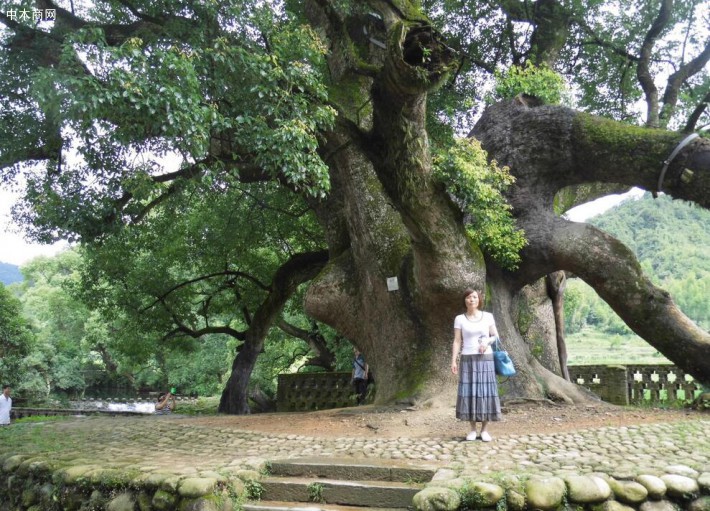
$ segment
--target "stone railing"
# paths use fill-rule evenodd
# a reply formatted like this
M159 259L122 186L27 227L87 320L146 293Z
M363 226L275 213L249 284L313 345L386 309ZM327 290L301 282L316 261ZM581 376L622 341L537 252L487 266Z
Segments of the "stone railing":
M674 365L651 365L630 364L626 365L598 365L568 366L571 380L589 389L605 401L621 405L636 404L644 402L677 401L686 401L691 400L702 391L701 385L690 376ZM282 374L278 376L277 411L308 411L351 406L355 404L353 387L350 382L351 372L333 372L331 373L306 373Z
M155 404L160 393L154 393L148 397L126 398L122 399L118 398L108 398L104 399L98 398L88 398L70 401L70 407L75 410L80 410L84 411L93 410L115 410L120 408L126 411L136 411L144 413L152 413ZM194 397L177 395L175 397L177 404L195 404L198 399Z
M277 411L310 411L351 406L355 405L354 390L350 380L351 372L330 372L328 373L306 373L280 374L278 378L277 399Z
M10 414L13 420L29 417L60 416L93 415L125 416L146 415L146 413L136 412L137 411L105 410L94 409L88 410L67 409L45 408L37 408L13 407Z
M83 415L109 415L113 416L124 415L128 416L152 414L155 410L155 399L148 398L120 399L101 399L88 398L80 400L71 401L68 408L13 406L10 418L17 419L34 416ZM193 404L197 403L197 398L186 396L176 396L179 411L179 404Z
M654 365L629 364L625 365L599 365L569 366L570 379L592 391L604 400L618 405L638 404L644 402L658 402L689 401L702 391L701 385L681 369L673 365Z

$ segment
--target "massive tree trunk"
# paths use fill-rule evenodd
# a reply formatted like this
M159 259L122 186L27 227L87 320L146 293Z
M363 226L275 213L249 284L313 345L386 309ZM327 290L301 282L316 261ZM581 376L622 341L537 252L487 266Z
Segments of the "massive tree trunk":
M331 325L358 345L377 375L377 402L408 396L432 397L455 387L449 369L453 318L462 306L461 291L467 286L483 287L485 280L485 265L480 251L469 243L464 230L461 213L433 178L425 123L427 91L437 85L454 63L453 55L426 20L404 19L400 12L385 2L376 2L386 30L387 50L382 52L376 44L368 46L373 60L382 62L380 69L365 81L372 103L372 118L342 121L323 148L324 160L330 165L333 192L326 203L315 207L328 233L331 263L310 287L306 300L306 312ZM331 59L331 68L341 70L344 57L334 46ZM314 4L313 19L322 22L329 9ZM398 290L389 292L386 279L397 277ZM329 18L329 34L342 34ZM343 81L354 80L351 75L334 75ZM429 49L429 57L424 60L423 49Z
M498 269L467 238L461 212L432 176L425 117L426 93L438 84L455 59L426 20L404 15L391 2L371 1L373 9L382 15L377 42L386 41L386 48L367 40L355 57L344 40L345 25L324 2L311 2L310 17L331 39L330 63L335 89L360 90L360 105L368 105L365 116L353 105L342 110L339 123L322 148L323 157L330 167L333 192L325 202L313 204L329 239L330 263L308 289L306 312L337 329L360 348L378 376L377 403L407 397L452 405L456 382L449 369L454 316L462 310L461 292L467 285L484 290L488 310L494 313L499 329L520 373L506 385L506 397L551 398L577 402L590 399L589 393L561 377L558 356L552 352L548 370L521 336L516 323L519 291L548 274L569 269L587 281L616 309L629 325L665 354L703 381L709 375L708 336L682 316L670 299L643 277L632 255L602 233L560 219L552 212L555 195L564 188L595 182L653 187L662 162L681 137L672 133L641 130L556 107L529 108L516 102L494 105L482 118L473 133L498 162L508 165L518 180L508 194L518 222L530 240L520 269L514 273ZM684 151L671 167L665 189L706 206L708 177L707 146L697 143ZM694 169L693 186L687 187L678 176L683 167ZM398 290L388 290L388 279L397 277ZM368 55L373 66L361 65L360 55ZM649 321L638 321L650 313L663 314ZM605 266L616 264L618 271L607 272ZM677 349L678 341L687 345L687 351Z
M330 264L311 285L306 300L306 312L331 325L358 345L378 376L377 403L408 396L452 404L456 381L449 370L454 316L462 310L462 290L468 286L483 289L520 371L507 394L541 398L552 393L564 399L587 399L587 394L557 377L538 363L520 336L512 319L512 296L523 286L511 287L502 271L486 280L486 262L480 250L467 239L462 213L432 176L425 120L426 92L438 82L453 58L431 27L422 22L401 19L396 12L380 5L390 44L382 58L383 66L371 79L372 119L350 123L342 121L322 151L330 167L334 193L316 209L330 235ZM389 292L386 279L397 277L398 290ZM422 62L421 44L430 49L431 58ZM335 48L332 59L339 57Z

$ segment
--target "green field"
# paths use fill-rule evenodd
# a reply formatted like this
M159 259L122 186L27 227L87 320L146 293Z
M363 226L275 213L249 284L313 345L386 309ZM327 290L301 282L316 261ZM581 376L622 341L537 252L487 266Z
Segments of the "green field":
M568 365L621 364L667 364L671 362L645 341L637 336L625 336L605 334L592 329L585 329L580 332L566 336L566 340L568 355Z

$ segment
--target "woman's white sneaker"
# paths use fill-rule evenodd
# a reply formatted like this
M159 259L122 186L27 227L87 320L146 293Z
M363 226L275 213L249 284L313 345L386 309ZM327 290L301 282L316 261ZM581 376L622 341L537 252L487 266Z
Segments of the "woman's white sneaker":
M491 436L488 432L484 431L482 431L480 436L482 441L484 442L488 442L492 441L492 437Z
M467 433L466 440L469 441L473 441L477 439L477 433L474 429L474 431L471 431L468 435Z

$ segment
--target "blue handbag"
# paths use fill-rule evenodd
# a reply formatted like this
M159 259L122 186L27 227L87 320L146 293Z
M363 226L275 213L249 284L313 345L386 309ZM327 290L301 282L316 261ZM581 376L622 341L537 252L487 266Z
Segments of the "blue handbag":
M493 353L495 372L497 375L509 377L516 375L516 370L513 363L506 350L503 350L499 345L499 340L497 337L493 344Z

